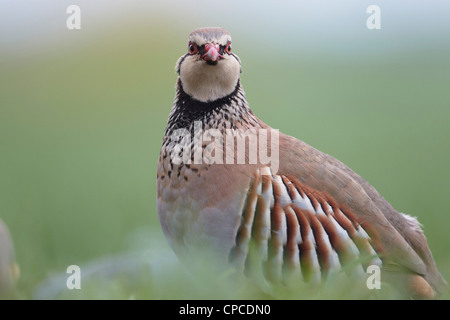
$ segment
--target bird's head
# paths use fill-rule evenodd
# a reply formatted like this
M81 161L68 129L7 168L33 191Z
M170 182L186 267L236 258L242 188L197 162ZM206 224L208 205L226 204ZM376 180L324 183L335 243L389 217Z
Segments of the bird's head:
M214 27L204 28L194 30L190 35L188 41L187 53L182 56L177 62L176 69L180 79L183 90L193 98L203 102L215 101L232 93L238 84L241 68L240 60L235 54L231 52L231 36L229 32L222 28Z

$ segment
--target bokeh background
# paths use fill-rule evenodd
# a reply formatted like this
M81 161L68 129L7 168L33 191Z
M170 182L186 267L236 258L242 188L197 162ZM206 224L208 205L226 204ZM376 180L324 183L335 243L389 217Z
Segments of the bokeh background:
M443 1L248 1L190 1L98 0L50 1L0 0L0 216L10 228L21 273L18 288L19 298L212 298L212 293L194 289L163 238L157 218L155 195L156 164L163 132L173 100L176 77L174 70L176 59L185 53L188 33L197 27L222 25L233 35L233 49L243 62L242 82L252 109L261 119L284 132L297 137L344 162L370 182L397 209L419 218L441 273L450 281L450 210L448 204L450 186L450 4ZM80 265L95 286L83 280L83 290L65 291L66 267L73 264ZM71 3L81 7L81 30L68 30L66 9ZM381 7L381 30L368 30L366 9L372 3ZM135 264L145 265L152 273L130 284L129 275L137 275ZM103 269L109 270L106 278L96 279L95 274ZM137 282L141 293L132 290Z

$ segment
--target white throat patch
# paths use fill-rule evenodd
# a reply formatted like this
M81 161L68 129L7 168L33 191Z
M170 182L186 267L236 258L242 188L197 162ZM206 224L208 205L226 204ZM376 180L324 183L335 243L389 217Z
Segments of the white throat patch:
M233 56L224 53L223 59L218 61L216 65L209 65L197 55L190 55L180 59L177 65L179 64L179 74L184 91L195 99L204 102L213 101L231 94L234 90L239 79L241 68L239 61Z

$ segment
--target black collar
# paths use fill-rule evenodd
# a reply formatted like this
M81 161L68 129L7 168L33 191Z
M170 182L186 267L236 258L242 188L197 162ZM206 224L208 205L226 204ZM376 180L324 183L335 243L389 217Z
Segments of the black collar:
M236 97L240 89L240 80L238 80L234 90L228 95L213 101L203 102L195 99L184 91L180 79L178 79L177 87L178 86L175 109L170 118L168 125L172 130L180 128L189 128L194 121L203 121L215 111L222 109L227 106L229 106Z

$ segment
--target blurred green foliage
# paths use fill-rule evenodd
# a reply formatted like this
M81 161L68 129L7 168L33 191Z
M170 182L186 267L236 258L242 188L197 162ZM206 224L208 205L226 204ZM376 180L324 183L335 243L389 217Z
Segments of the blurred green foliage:
M177 34L156 27L150 30L127 28L115 29L86 41L79 33L68 33L58 44L44 52L3 60L0 77L0 217L8 224L15 242L17 258L21 268L19 290L23 298L31 298L37 285L53 274L64 273L69 264L82 265L103 256L158 246L167 249L159 252L160 256L172 254L162 238L157 217L155 199L156 166L162 135L173 100L176 77L173 65L185 50L186 34ZM450 280L449 228L450 218L447 198L450 194L450 51L411 52L388 56L338 60L331 55L307 55L296 49L295 54L287 56L280 52L261 52L257 46L246 46L247 35L236 33L233 49L243 62L242 82L252 109L261 119L284 132L297 137L344 162L374 185L397 209L420 219L440 271ZM142 284L140 298L214 298L213 289L202 296L183 289L193 285L177 265L178 274L170 274L154 292L147 278ZM87 290L62 296L68 298L125 298L134 297L117 282L99 281L85 285L104 288L97 293ZM141 228L155 234L140 241L130 241ZM255 297L246 292L237 297Z

